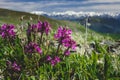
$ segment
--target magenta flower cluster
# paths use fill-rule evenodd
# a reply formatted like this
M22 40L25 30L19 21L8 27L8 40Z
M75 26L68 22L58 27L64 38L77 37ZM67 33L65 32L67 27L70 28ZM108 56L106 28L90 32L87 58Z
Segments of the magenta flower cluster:
M70 55L70 51L69 50L65 50L64 54L65 56L69 56Z
M31 32L37 33L36 32L44 33L45 32L47 36L49 32L50 32L51 28L50 24L46 21L44 22L38 21L38 23L36 24L31 24L28 29L27 31L29 35Z
M49 32L50 32L51 28L50 24L46 21L42 23L40 20L37 25L38 27L39 25L38 30L38 32L42 32L41 33L45 32L47 36Z
M61 26L60 26L57 31L57 32L54 36L55 39L58 39L59 43L63 44L62 43L62 41L65 39L70 39L71 37L72 31L71 30L64 27L64 28Z
M52 66L54 66L58 63L60 62L60 58L57 56L56 55L53 59L51 56L47 56L47 61L49 61L50 62Z
M26 46L25 44L24 50L25 48L25 53L36 53L36 52L40 54L42 54L42 50L41 49L38 45L37 43L32 42L28 43Z
M37 31L37 25L35 24L31 24L28 29L27 32L30 34L32 32L36 33Z
M65 38L67 39L62 40L62 44L66 47L68 48L72 48L74 51L76 47L76 42L73 40L69 38Z
M15 71L20 71L21 70L20 67L16 62L15 60L13 63L11 61L7 61L7 67L8 67Z
M11 25L5 24L1 26L0 29L0 34L2 37L3 38L14 38L16 34L14 30L15 26L14 28L14 25Z
M72 40L71 36L72 32L73 31L65 27L60 26L57 31L57 32L54 36L54 38L58 40L59 44L62 44L65 48L66 46L67 50L65 50L64 54L67 55L71 54L70 53L69 49L71 48L71 49L75 50L76 46L76 42L73 40Z

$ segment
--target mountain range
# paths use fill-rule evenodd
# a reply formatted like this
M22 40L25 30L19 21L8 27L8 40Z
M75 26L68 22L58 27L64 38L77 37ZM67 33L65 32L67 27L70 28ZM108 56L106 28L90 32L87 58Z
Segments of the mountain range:
M30 13L34 14L41 15L51 18L62 20L68 20L77 22L83 25L85 25L86 18L88 18L89 28L98 32L105 33L119 34L120 32L120 13L115 13L103 12L105 13L101 12L102 13L94 12L76 12L72 11L60 12L55 12L49 13L41 11L34 11Z

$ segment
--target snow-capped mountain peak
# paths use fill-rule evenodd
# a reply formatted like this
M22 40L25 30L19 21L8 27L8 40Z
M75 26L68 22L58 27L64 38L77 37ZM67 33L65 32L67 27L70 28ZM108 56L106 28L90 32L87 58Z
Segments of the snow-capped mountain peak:
M95 17L93 16L102 17L109 17L116 18L120 18L120 14L118 13L102 12L81 12L83 11L78 12L72 11L58 12L52 12L50 13L42 11L34 11L30 13L40 15L42 15L52 18L63 20L68 20L79 19L85 17Z
M119 13L115 13L103 12L104 13L96 12L81 12L83 11L79 12L71 11L59 12L55 12L49 13L42 11L34 11L30 13L34 14L41 15L47 14L46 15L52 16L65 15L74 16L72 15L77 16L85 16L83 15L90 16L99 16L104 15L115 16L119 15Z

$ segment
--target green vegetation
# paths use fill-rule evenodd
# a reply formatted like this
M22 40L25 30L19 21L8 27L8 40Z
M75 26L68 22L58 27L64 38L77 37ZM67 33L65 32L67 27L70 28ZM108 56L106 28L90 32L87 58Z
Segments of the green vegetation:
M120 54L114 53L109 49L109 45L105 44L101 44L102 41L108 40L112 42L116 42L111 37L104 35L99 34L93 31L88 29L87 39L85 39L86 37L85 32L85 28L77 23L68 21L61 21L47 18L43 16L39 16L27 13L8 10L2 9L0 9L0 19L0 23L2 26L0 28L0 79L3 80L120 80ZM61 38L60 36L55 37L55 33L57 35L62 32L57 31L57 30L59 26L63 26L65 30L62 34L66 34ZM66 45L67 41L60 41L66 39L68 42L71 41L71 46ZM70 55L65 55L65 50L70 50ZM24 19L20 21L20 17L22 16L25 15ZM93 43L94 41L93 47L90 47L92 41ZM72 50L73 46L76 47L76 50ZM14 26L8 24L13 24L17 26L15 28ZM39 26L32 26L31 24L37 25L39 24ZM50 23L50 25L49 24L44 22L45 21L46 21ZM44 28L46 29L41 29L41 25ZM33 20L29 20L31 16ZM3 23L7 23L6 25L2 25ZM38 20L43 22L40 22L38 24ZM68 36L72 36L69 39ZM50 26L51 26L52 29L50 29ZM72 29L72 33L71 35L71 31ZM48 36L47 32L49 32ZM74 42L73 40L75 40L75 44ZM49 61L51 60L52 62Z

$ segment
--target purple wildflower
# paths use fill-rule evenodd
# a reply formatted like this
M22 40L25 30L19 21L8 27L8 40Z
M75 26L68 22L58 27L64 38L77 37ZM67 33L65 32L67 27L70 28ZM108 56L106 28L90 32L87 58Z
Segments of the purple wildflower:
M37 24L38 32L41 32L41 30L43 22L39 21L38 22Z
M47 61L48 61L52 60L51 56L47 56Z
M54 61L55 59L56 63L59 63L60 62L60 58L57 56L55 56Z
M29 26L27 30L27 35L30 36L32 32L35 33L37 32L37 25L36 24L33 24L29 25Z
M59 42L62 43L61 41L67 38L71 38L71 35L72 31L70 29L64 28L61 26L59 27L57 32L54 36L55 39L58 39Z
M69 29L61 27L59 27L57 32L54 36L55 39L59 39L57 40L66 47L70 47L74 48L76 44L75 41L74 42L71 38L72 31Z
M42 54L42 51L40 47L38 46L36 47L35 48L36 52L39 52L37 53Z
M65 56L69 56L70 55L70 51L68 50L67 49L64 53Z
M25 52L28 53L35 53L34 47L35 43L31 42L24 47L25 48Z
M40 54L42 54L42 50L41 49L38 45L34 45L34 47L37 53L38 52Z
M51 28L50 24L48 22L44 22L38 21L38 23L37 24L33 24L29 26L27 31L28 33L35 32L33 33L37 32L44 33L45 32L47 36L49 32L50 32Z
M14 31L14 25L9 25L5 24L1 26L0 30L0 34L2 37L3 38L14 38L16 33Z
M62 44L66 47L68 48L72 48L74 51L76 47L76 42L74 40L70 39L67 38L67 39L62 40Z
M14 63L12 65L13 70L18 71L20 71L20 67L14 60Z
M41 33L45 32L46 34L47 36L49 32L50 32L51 28L50 24L46 21L42 23L40 20L37 25L38 29L38 32L42 32Z
M56 61L54 60L52 60L50 61L52 66L55 66L56 65Z
M42 50L41 49L36 43L32 42L31 42L24 47L25 48L25 52L28 53L33 53L38 52L36 53L42 54Z
M64 52L64 55L69 55L70 53L69 49L72 48L74 51L76 47L76 42L75 41L71 39L72 30L69 29L64 27L64 28L61 26L60 26L57 31L57 32L54 36L54 38L58 40L59 43L58 48L56 52L57 54L60 47L60 45L62 45L68 49Z
M30 28L31 31L33 32L37 32L37 25L36 24L32 24Z
M54 66L58 63L60 62L60 58L57 56L56 56L53 58L50 57L52 56L48 56L47 59L47 61L50 61L51 65Z
M10 62L12 61L7 61L6 63L8 68L13 70L16 71L20 71L21 70L19 65L14 61L14 63Z

